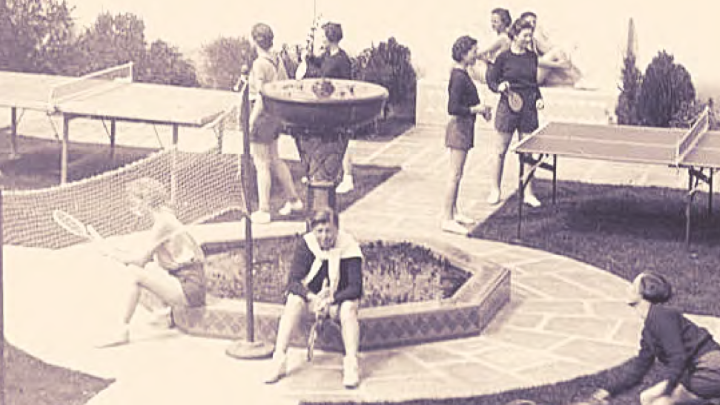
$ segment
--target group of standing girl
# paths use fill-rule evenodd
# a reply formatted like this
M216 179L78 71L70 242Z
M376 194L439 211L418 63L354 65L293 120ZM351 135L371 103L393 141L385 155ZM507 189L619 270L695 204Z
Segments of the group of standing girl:
M495 133L491 139L490 190L487 200L489 204L498 204L501 200L501 183L505 156L516 131L521 139L538 128L538 111L545 107L538 83L538 55L532 48L535 25L522 17L510 24L505 33L509 41L506 45L493 46L481 54L489 52L496 54L492 63L488 63L485 77L489 88L500 95L494 119ZM467 227L475 221L459 212L457 204L459 189L468 152L474 145L474 131L476 116L481 115L486 121L492 119L489 106L482 103L470 72L480 56L477 40L469 36L462 36L455 41L452 48L452 57L455 63L451 71L448 89L448 112L451 117L446 129L445 144L450 153L450 178L444 200L441 225L442 231L466 235L470 232ZM525 190L524 203L538 208L542 204L533 193L532 185L528 184ZM511 90L522 98L522 108L512 110L507 93ZM506 9L504 13L493 13L500 22L510 19Z

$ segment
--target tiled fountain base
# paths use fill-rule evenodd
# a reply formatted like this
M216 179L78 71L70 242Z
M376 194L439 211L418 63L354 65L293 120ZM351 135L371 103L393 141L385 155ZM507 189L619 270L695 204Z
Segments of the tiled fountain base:
M452 254L447 257L452 264L473 274L452 297L436 301L393 305L371 308L362 308L359 313L361 335L360 350L368 350L476 335L481 332L510 298L510 272L506 269L484 261L462 255L454 258ZM232 339L246 339L246 303L242 300L218 299L209 301L207 307L175 309L173 313L175 324L183 332L194 335ZM254 303L255 321L255 339L270 343L275 341L277 326L283 307L278 304ZM319 334L316 348L333 351L342 351L342 342L339 329L330 325ZM312 321L311 317L301 321L300 332L295 334L292 345L305 346Z

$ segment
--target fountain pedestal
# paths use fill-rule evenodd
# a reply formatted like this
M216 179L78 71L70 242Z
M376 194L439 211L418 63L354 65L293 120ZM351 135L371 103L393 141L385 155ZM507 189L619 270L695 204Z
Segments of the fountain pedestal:
M337 211L335 189L343 175L342 161L352 134L352 129L370 122L380 114L389 94L384 87L370 83L357 81L333 79L304 79L279 81L266 84L261 90L264 106L270 114L277 116L284 124L288 133L294 137L301 161L305 171L305 182L308 188L307 199L307 212L323 206Z

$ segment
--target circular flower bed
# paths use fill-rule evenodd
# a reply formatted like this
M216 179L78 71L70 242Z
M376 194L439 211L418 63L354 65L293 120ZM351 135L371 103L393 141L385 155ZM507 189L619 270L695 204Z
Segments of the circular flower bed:
M364 255L363 266L364 295L360 307L371 307L405 303L438 300L451 297L470 276L468 272L451 265L448 260L437 255L429 249L406 242L391 242L375 241L360 244ZM254 300L262 302L283 304L285 300L285 289L295 244L299 240L298 236L259 240L254 242ZM220 249L208 253L206 270L208 277L208 290L210 294L222 298L243 298L245 290L245 254L243 245L236 245L230 248Z

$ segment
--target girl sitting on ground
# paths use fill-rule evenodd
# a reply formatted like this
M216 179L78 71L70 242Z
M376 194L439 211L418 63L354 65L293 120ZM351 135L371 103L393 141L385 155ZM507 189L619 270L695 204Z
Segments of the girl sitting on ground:
M101 347L121 345L129 342L129 325L137 307L142 289L146 289L160 298L168 307L175 306L197 307L205 304L206 286L204 267L204 253L198 244L178 219L170 206L169 194L163 184L152 178L142 178L129 183L126 189L129 208L137 217L150 219L152 223L148 241L143 244L143 248L133 251L120 250L109 245L102 245L101 249L104 254L126 265L125 272L130 289L125 306L125 313L120 326L109 336L97 345Z
M672 296L671 286L666 279L659 274L644 272L635 278L629 291L628 304L636 310L644 324L640 344L640 350L628 374L614 381L606 387L595 392L594 398L605 404L609 398L640 383L656 359L666 366L664 380L640 393L640 403L644 405L707 404L712 399L720 399L720 346L706 329L698 326L686 318L678 311L664 305Z

